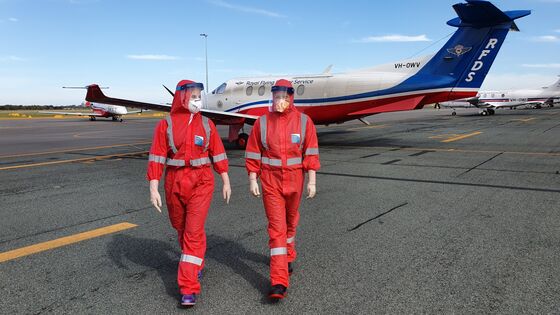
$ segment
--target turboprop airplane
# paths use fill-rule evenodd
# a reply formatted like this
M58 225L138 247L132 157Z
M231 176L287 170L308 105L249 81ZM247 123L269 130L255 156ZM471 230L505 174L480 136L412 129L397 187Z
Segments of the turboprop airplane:
M513 108L525 105L533 106L536 108L546 105L553 107L555 102L560 102L560 78L553 85L539 89L525 89L515 90L493 91L480 91L475 97L458 100L438 103L442 107L453 109L452 115L456 115L455 108L470 108L475 107L480 109L479 113L484 116L494 114L496 108Z
M222 84L209 95L206 105L201 112L218 124L230 125L229 140L244 146L248 136L243 130L244 124L252 125L257 118L268 111L271 97L270 88L277 79L284 78L292 81L295 91L295 104L298 110L307 114L315 123L325 125L359 119L379 113L419 109L428 104L466 98L475 96L498 53L509 30L518 30L514 20L531 14L529 10L502 11L488 1L466 0L466 2L452 5L458 17L447 22L448 26L457 27L456 31L439 51L432 55L400 61L367 69L345 73L331 74L330 70L314 75L290 75L232 79ZM85 100L108 104L124 105L130 107L169 111L169 106L160 105L108 97L104 95L97 85L90 85Z

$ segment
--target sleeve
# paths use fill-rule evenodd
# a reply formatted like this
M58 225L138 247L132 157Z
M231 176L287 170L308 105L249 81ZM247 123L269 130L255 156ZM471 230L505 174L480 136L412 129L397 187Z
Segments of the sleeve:
M214 171L219 174L223 173L228 172L229 167L229 163L223 144L222 140L213 122L210 119L209 122L211 133L209 146L208 150L210 155L212 159Z
M148 181L153 180L160 180L162 176L166 161L167 157L168 147L166 131L167 133L167 124L165 120L161 120L156 127L154 131L153 139L151 147L149 153L148 165L146 177Z
M307 117L305 138L303 148L303 167L306 172L310 170L316 171L320 169L319 151L317 135L315 126L312 120L308 117Z
M260 119L257 119L254 124L250 135L247 144L245 154L245 162L246 168L248 173L255 172L259 177L261 168L261 157L262 149L260 133Z

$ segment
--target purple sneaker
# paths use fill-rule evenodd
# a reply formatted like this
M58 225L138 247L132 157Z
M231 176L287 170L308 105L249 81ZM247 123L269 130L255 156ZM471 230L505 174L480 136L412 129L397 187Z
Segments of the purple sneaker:
M196 294L184 294L183 296L182 294L181 305L184 306L194 306L196 303Z

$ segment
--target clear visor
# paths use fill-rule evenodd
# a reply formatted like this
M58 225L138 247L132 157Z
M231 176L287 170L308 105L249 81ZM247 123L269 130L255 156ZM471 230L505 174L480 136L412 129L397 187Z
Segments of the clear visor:
M182 97L182 103L187 107L190 102L191 106L194 106L200 107L200 109L206 109L207 107L207 96L204 90L198 87L193 87L195 88L190 88L180 91L180 93L182 93L181 99Z
M274 91L272 94L271 107L271 111L279 112L283 112L284 111L289 107L290 103L290 94L286 91Z

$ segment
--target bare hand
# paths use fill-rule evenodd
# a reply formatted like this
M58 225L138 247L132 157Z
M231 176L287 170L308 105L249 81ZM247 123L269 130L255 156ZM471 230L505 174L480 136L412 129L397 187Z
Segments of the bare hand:
M258 183L256 179L250 179L250 187L249 189L252 195L256 197L260 197L260 194L259 187Z
M223 185L223 192L222 190L224 200L226 201L226 204L229 204L229 201L231 196L232 190L231 192L231 187L229 183Z
M307 195L306 199L310 199L315 197L316 193L316 184L312 183L308 183L307 186Z
M156 190L151 190L150 193L150 200L153 206L161 213L163 211L161 210L162 204L161 197L158 191Z

